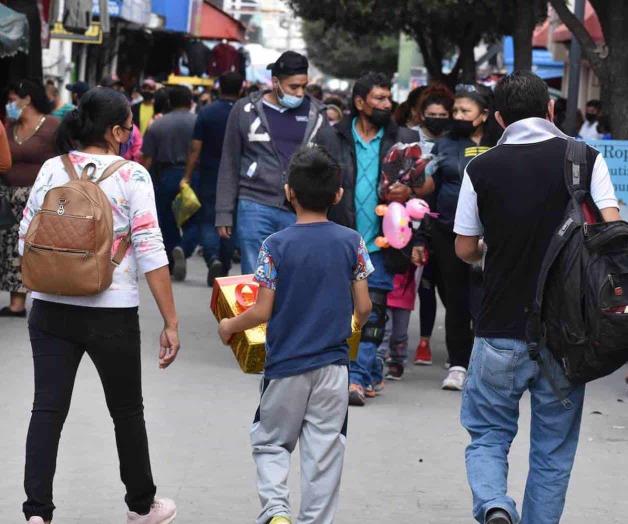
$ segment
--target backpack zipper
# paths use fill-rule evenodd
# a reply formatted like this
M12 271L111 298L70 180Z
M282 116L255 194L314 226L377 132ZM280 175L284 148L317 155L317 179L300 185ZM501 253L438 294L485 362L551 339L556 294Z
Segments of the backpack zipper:
M91 253L85 250L81 250L62 248L54 248L50 247L40 246L29 244L26 248L30 250L40 251L59 252L64 254L75 255L82 255L86 260Z
M57 215L71 218L84 219L94 219L94 215L82 215L68 214L64 212L66 211L61 212L57 211L53 211L48 209L41 209L38 213L53 215Z

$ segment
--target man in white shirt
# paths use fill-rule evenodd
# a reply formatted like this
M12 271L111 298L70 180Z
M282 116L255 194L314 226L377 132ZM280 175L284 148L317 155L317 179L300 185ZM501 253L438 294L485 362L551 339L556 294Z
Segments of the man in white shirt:
M578 441L585 387L571 384L554 358L548 355L543 359L552 377L574 406L566 410L537 364L529 355L525 337L526 312L532 304L542 262L551 239L562 220L569 200L569 194L563 177L567 137L553 124L554 108L546 84L531 72L517 72L502 79L495 90L496 119L506 129L497 146L472 160L467 166L461 188L454 227L457 256L470 263L481 260L487 245L484 274L484 298L475 331L476 337L462 402L461 421L472 438L465 455L468 477L473 494L473 514L480 524L557 524L560 520ZM518 428L519 402L525 391L530 391L531 402L530 467L520 519L515 502L507 493L508 453ZM618 205L606 163L597 151L589 147L587 151L587 165L591 196L606 221L619 220Z
M599 140L603 138L602 134L598 132L598 123L601 112L601 102L598 100L591 100L587 102L585 113L585 120L578 133L581 138L585 140Z

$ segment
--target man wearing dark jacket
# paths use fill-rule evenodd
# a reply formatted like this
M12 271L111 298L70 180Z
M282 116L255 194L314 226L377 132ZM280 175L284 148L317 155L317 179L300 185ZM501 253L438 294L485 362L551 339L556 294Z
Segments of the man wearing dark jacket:
M221 238L230 238L233 225L237 225L237 234L240 244L243 274L251 273L255 270L259 249L266 238L292 224L296 218L285 198L284 188L288 164L293 154L301 145L310 143L319 131L328 127L323 105L305 93L308 80L308 60L303 56L290 50L281 55L275 63L268 66L272 73L273 89L263 92L257 92L237 102L231 111L227 125L218 177L216 203L216 225Z
M317 143L325 147L342 166L344 195L342 201L330 211L330 219L358 231L364 239L376 271L369 277L369 288L374 311L363 329L358 359L350 364L350 404L364 406L366 396L375 396L375 392L383 383L383 363L377 356L377 349L383 339L386 315L386 295L393 287L393 274L386 269L384 261L385 255L375 243L375 238L381 235L381 220L374 211L380 201L378 193L382 159L396 142L409 143L420 141L418 134L410 129L398 127L391 118L391 83L385 75L378 73L368 73L355 82L352 97L354 114L332 128L323 130L317 138ZM390 187L385 199L391 201L406 202L412 195L412 191L408 186L398 183Z

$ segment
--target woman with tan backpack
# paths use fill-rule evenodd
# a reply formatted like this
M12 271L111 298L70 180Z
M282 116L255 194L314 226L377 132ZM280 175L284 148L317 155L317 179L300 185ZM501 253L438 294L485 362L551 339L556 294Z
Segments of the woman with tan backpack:
M82 96L79 109L69 113L59 127L57 139L59 149L67 154L48 160L41 168L30 195L20 227L20 249L24 284L33 291L33 304L29 319L29 328L35 371L35 396L26 445L25 487L27 499L22 508L30 524L50 523L53 514L52 487L60 435L69 408L75 376L83 354L87 352L97 368L114 425L122 480L126 487L127 522L137 524L167 524L175 520L176 510L173 500L155 498L144 418L141 382L138 273L144 274L164 320L164 328L160 337L159 366L166 369L175 359L179 349L178 323L168 268L168 262L156 216L154 194L150 176L141 165L121 159L132 130L131 110L125 96L111 89L98 87Z

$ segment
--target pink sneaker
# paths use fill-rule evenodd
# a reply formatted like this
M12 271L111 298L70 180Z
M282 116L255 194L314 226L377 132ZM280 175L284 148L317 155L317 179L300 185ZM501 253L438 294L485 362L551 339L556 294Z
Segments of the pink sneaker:
M50 524L50 521L44 521L43 518L37 516L33 516L28 520L28 524Z
M169 524L173 522L176 516L176 506L173 500L167 499L158 499L156 498L151 506L150 512L146 515L140 515L134 512L127 512L127 524Z

